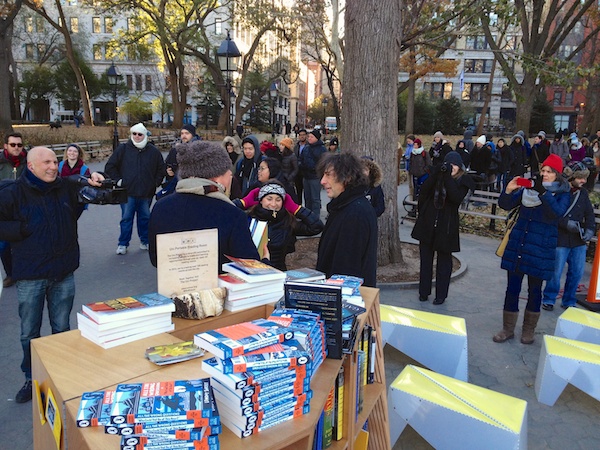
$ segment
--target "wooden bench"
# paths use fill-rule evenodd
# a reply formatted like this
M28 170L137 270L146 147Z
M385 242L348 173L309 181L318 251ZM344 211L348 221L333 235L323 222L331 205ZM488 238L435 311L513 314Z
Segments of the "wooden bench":
M99 156L102 145L101 141L87 141L83 142L75 142L83 151L89 158L95 158ZM70 143L66 144L50 144L45 146L51 149L56 153L58 159L61 160L66 150Z

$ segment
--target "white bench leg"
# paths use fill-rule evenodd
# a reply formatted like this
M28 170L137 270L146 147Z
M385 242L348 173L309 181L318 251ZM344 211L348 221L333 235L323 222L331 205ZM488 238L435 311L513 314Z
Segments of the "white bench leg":
M542 345L535 382L535 390L536 396L539 402L550 406L554 405L556 401L563 391L567 384L567 381L560 375L554 371L552 361L551 362L552 356L548 356L545 341ZM570 363L575 363L575 360Z

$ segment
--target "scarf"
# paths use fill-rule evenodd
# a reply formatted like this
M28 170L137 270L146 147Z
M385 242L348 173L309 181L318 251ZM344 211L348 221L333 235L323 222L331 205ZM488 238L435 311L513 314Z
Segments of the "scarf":
M254 157L250 159L249 159L244 156L244 157L241 163L241 174L243 178L249 179L253 170L255 166L255 162Z
M417 155L421 154L424 150L424 147L421 146L420 148L413 148L412 151L413 154Z
M522 198L521 202L524 207L535 207L540 205L543 203L539 197L539 193L533 189L529 189L525 188L523 191ZM566 192L562 183L556 181L554 182L543 182L542 184L546 189L549 192L553 194L559 192Z
M54 181L49 183L44 181L40 179L36 176L28 169L26 169L25 174L26 179L34 186L44 193L48 192L55 186L60 182L58 176Z
M15 168L19 167L21 165L21 161L26 157L26 154L23 150L19 155L15 156L9 153L8 150L4 150L4 156L7 160L11 162L12 166Z
M203 195L221 200L233 205L233 203L226 194L224 186L214 181L202 178L186 178L178 181L175 189L177 193L189 193L197 195Z

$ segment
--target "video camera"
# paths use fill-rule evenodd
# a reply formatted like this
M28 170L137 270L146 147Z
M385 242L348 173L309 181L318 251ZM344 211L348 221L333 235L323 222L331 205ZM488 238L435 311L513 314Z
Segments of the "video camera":
M120 204L127 203L128 198L126 188L118 187L116 181L108 179L105 179L100 187L95 187L88 185L82 187L79 191L79 202L86 204L97 204L101 205L108 204Z

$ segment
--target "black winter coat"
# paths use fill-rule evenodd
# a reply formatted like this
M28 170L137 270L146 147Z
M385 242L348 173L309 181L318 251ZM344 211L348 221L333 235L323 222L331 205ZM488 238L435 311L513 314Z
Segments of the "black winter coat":
M316 269L325 273L328 278L334 274L351 275L363 278L365 286L376 287L378 227L374 209L364 194L366 186L358 186L347 189L327 205L329 215L319 243L317 264Z
M24 170L22 174L15 182L4 182L0 188L0 240L11 242L13 262L13 278L20 280L44 279L61 280L78 268L80 255L77 232L77 221L83 210L83 206L78 203L77 195L80 185L72 178L57 178L53 183L43 183L28 170Z
M317 179L316 167L321 157L326 151L323 141L319 140L313 144L307 144L298 158L298 164L300 172L305 179Z
M442 173L437 166L434 171L422 186L418 201L418 217L411 235L415 239L433 246L433 250L448 253L460 251L459 234L459 206L470 189L474 189L475 185L470 175L464 174L459 179L454 179L449 172ZM445 201L441 197L442 187L446 190Z
M296 236L313 236L319 233L323 230L324 226L318 216L313 212L304 207L300 207L294 218L290 218L290 213L284 209L277 212L264 209L260 204L249 210L249 215L259 220L268 222L268 248L270 255L270 264L275 267L283 271L288 270L285 261L286 255L295 251Z
M569 220L579 222L582 230L590 229L596 231L594 210L586 189L582 188L570 193L570 199L569 208L576 197L576 203L566 216L559 218L558 240L557 247L563 247L574 248L585 244L579 233L570 232L567 228L567 224ZM576 192L580 192L578 198L576 196Z
M128 197L151 198L154 196L157 187L160 186L165 175L165 164L161 153L153 144L149 143L142 149L136 148L130 139L125 143L118 146L105 165L105 172L113 181L122 180L122 187L126 188Z

